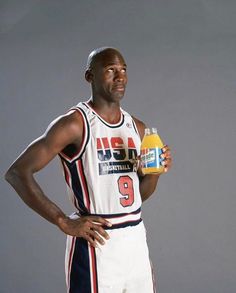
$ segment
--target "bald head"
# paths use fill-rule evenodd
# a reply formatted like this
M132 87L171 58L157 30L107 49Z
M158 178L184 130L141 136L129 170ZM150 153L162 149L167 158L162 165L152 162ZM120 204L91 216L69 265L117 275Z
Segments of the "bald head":
M85 72L85 78L91 85L92 92L93 98L98 99L105 99L108 101L119 102L124 95L127 82L126 64L122 55L117 49L109 47L103 47L94 50L90 54L88 58L86 71Z
M123 60L123 57L120 52L116 49L111 47L101 47L94 50L90 53L88 57L87 62L86 70L91 70L98 61L102 60L105 56L109 55L113 55L121 57Z

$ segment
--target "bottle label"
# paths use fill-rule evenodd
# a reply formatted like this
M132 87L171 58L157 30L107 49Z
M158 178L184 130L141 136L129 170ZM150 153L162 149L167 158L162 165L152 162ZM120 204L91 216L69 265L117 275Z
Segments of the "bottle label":
M161 148L151 148L149 149L145 149L141 150L141 167L144 168L157 168L161 167L160 161L161 161L160 157L159 157L162 152Z

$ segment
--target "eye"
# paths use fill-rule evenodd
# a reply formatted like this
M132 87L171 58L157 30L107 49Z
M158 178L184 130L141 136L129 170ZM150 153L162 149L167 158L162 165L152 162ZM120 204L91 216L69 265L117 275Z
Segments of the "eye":
M122 68L121 71L122 73L126 73L127 69L126 68Z
M112 73L114 72L114 68L109 68L108 67L107 72Z

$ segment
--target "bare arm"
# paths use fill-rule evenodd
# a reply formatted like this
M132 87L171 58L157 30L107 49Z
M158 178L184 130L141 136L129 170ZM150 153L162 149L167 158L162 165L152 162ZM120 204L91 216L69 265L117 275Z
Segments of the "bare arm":
M36 181L33 175L44 167L60 152L68 145L73 144L78 147L80 146L82 135L82 119L79 113L75 111L60 117L53 122L43 135L30 144L26 149L16 160L10 167L5 176L6 179L12 186L27 205L50 222L58 226L61 230L67 234L84 238L91 242L91 244L95 246L94 238L95 238L102 243L103 242L101 238L94 234L97 231L106 238L108 234L101 228L101 224L105 225L109 224L105 220L99 217L94 218L86 217L75 220L69 219L57 205L46 196L39 185ZM98 226L93 221L98 222Z
M138 171L138 172L140 180L140 192L142 200L143 202L147 199L152 195L156 188L158 180L159 180L160 174L148 174L144 175L141 171L140 167ZM165 167L165 172L166 172L170 169L172 161L169 147L167 145L162 148L163 152L162 156L164 160L163 159L163 163ZM144 123L136 118L134 116L133 118L137 126L140 136L140 137L142 141L144 135L144 131L146 127Z

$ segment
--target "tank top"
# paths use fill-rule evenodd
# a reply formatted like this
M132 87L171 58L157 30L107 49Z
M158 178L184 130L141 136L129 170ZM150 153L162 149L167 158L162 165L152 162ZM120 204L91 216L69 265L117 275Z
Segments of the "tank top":
M141 198L139 188L139 178L135 167L134 160L140 153L141 140L137 128L133 119L127 112L120 108L121 114L120 121L115 124L109 124L89 105L89 101L79 103L73 108L81 114L83 122L83 136L81 146L77 154L72 157L68 157L65 153L61 152L59 155L61 160L69 196L74 206L80 214L113 215L135 213L140 211L141 203Z

